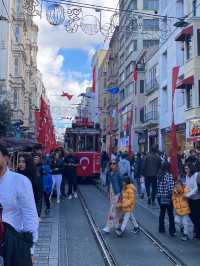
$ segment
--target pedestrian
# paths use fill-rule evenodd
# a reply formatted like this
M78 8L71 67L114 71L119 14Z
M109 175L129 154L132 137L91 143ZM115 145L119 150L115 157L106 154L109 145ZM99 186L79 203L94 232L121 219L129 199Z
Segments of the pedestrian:
M160 171L158 176L157 185L157 197L160 208L159 225L159 233L165 233L165 215L166 211L167 211L169 219L169 233L172 237L174 236L176 231L175 227L174 216L173 211L172 196L174 185L173 177L172 176L170 172L170 164L166 161L161 164Z
M59 152L55 151L53 155L51 163L52 177L53 182L52 186L52 190L50 196L50 202L53 194L54 188L55 186L56 188L57 201L58 205L60 203L61 185L62 181L63 165L63 161L61 157Z
M38 212L39 220L41 221L42 204L43 200L43 192L42 187L43 183L42 178L42 155L39 153L35 153L31 156L33 156L34 170L35 171L33 181L33 190L36 203L37 210Z
M77 192L77 167L79 163L78 160L74 154L70 151L69 152L65 158L64 161L64 175L68 181L68 199L71 200L73 196L76 198L78 197Z
M122 221L119 228L117 230L116 228L116 233L120 238L124 232L127 226L130 219L132 220L134 227L134 231L132 232L136 233L140 231L139 226L133 214L133 211L135 207L136 201L136 188L131 182L131 178L127 176L123 178L123 186L122 195L120 200L118 204L117 202L117 208L119 208L119 220Z
M185 163L188 164L192 165L194 170L194 172L200 172L200 161L198 157L198 155L195 149L191 149L193 150L190 150L190 154L188 158L186 159Z
M45 155L42 167L42 172L43 190L44 197L46 208L45 213L48 215L50 211L50 195L52 190L53 180L52 182L52 177L51 164L50 157L46 156Z
M107 219L106 225L103 229L103 232L108 233L115 227L117 228L119 221L117 213L117 204L119 200L120 195L122 190L122 181L118 168L117 163L115 160L111 160L110 164L109 165L109 171L107 172L106 183L106 184L108 191L110 203L110 208L109 213Z
M199 174L196 172L196 168L194 164L188 164L188 162L185 166L186 179L185 184L188 188L189 190L190 191L186 193L186 197L188 198L190 210L191 210L190 217L194 226L195 238L200 239L200 232L199 215L199 205L200 201L198 195L198 191L197 178Z
M155 204L156 193L157 183L157 177L160 169L161 163L161 159L159 155L158 154L158 150L157 145L154 145L152 148L150 153L146 155L143 165L143 175L145 178L145 183L146 191L148 199L148 204L156 205Z
M142 172L142 160L141 155L142 154L138 153L135 161L134 168L134 176L137 186L137 191L139 195L143 200L144 197L144 190L142 186L142 182L141 178Z
M189 190L183 183L181 180L177 180L174 187L172 199L173 203L173 206L175 210L176 215L175 217L175 221L182 230L183 227L183 236L180 238L184 241L188 240L189 238L189 233L190 217L189 219L190 210L188 201L186 197L186 194Z
M106 151L103 151L101 155L101 168L103 174L106 170L109 162L109 157Z
M29 179L23 175L12 171L8 169L7 165L8 159L8 152L5 147L0 145L0 202L2 214L2 219L4 227L3 233L4 243L2 252L5 266L20 266L24 265L29 266L33 266L32 261L34 253L34 245L37 241L38 233L38 217L31 183Z
M197 181L197 187L198 187L197 191L193 196L193 200L195 201L193 206L193 218L194 216L193 220L195 224L195 233L196 233L195 237L196 239L200 239L200 173L198 173L196 181Z
M126 176L131 176L131 170L130 161L126 158L129 156L125 153L124 152L121 156L121 160L118 163L119 172L121 176L121 177Z

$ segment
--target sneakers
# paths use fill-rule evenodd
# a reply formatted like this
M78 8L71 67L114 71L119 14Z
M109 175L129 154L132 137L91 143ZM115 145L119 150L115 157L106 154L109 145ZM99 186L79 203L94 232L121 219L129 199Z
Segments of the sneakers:
M133 230L133 233L136 234L140 232L140 228L139 227L135 227Z
M75 191L73 195L75 197L73 198L78 198L78 195Z
M71 200L72 199L72 195L69 195L68 198L68 200Z
M57 200L57 204L61 203L60 202L60 200Z
M189 239L188 236L184 234L181 238L182 241L187 241Z
M116 229L115 232L118 237L122 237L123 233L124 232L120 229Z
M106 226L102 229L103 232L107 234L110 233L110 229Z

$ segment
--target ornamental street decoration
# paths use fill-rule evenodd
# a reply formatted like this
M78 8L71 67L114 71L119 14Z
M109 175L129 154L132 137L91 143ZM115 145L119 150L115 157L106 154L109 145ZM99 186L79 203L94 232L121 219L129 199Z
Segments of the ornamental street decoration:
M184 23L179 23L180 21L184 22L184 18L180 18L163 16L158 15L156 10L151 14L134 10L122 10L111 8L104 6L97 6L90 4L73 1L63 0L24 0L23 6L25 13L31 16L40 16L44 15L51 26L63 26L66 32L73 34L81 31L86 34L92 36L100 33L107 38L111 38L117 26L120 39L123 35L128 37L132 32L136 36L142 34L155 40L160 40L161 43L167 39L176 27L180 27ZM111 18L109 22L103 19L108 16L103 16L106 12L110 12ZM88 9L91 12L88 14Z

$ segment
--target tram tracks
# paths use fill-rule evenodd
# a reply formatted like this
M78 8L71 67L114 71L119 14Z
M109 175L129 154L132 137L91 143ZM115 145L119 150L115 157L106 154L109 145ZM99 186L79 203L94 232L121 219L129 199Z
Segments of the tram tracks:
M98 246L100 250L104 260L106 266L117 266L119 265L116 260L112 253L110 248L106 242L101 232L101 230L96 223L92 214L88 207L85 199L83 195L79 189L78 191L78 195L80 202L88 221L94 236Z
M154 246L158 248L162 255L166 257L171 263L172 265L179 266L187 266L187 264L186 264L179 258L170 250L163 244L153 235L143 226L139 223L140 230L145 236L146 237L151 241ZM95 186L100 192L100 193L104 195L106 199L108 199L107 196L106 192L97 184L95 184ZM131 220L132 226L133 224Z

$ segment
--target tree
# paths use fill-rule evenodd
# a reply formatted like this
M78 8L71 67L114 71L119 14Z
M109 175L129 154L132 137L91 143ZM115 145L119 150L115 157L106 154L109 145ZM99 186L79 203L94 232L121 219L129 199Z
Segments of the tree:
M5 136L9 130L11 124L11 120L12 112L10 102L7 100L3 100L5 101L0 102L0 136Z

